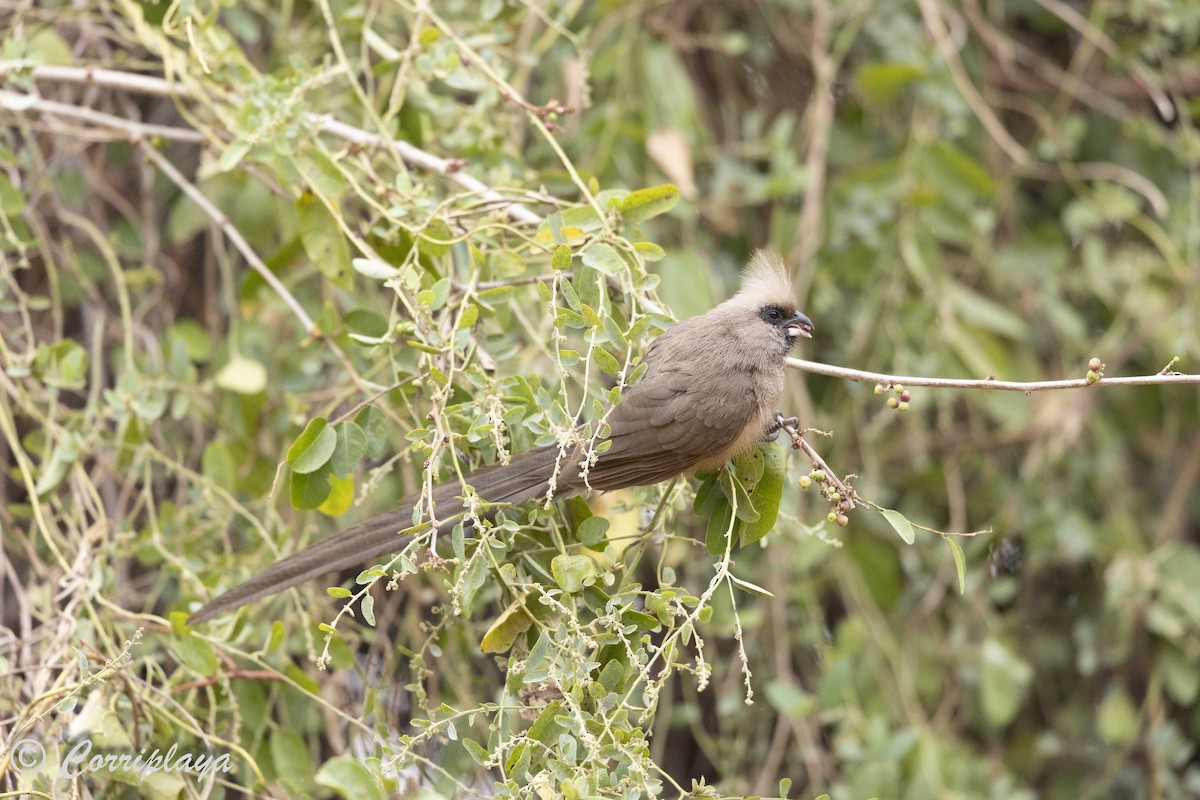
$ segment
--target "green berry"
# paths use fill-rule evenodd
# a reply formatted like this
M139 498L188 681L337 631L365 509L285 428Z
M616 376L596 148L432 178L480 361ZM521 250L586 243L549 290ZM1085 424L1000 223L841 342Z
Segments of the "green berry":
M802 491L806 491L811 487L812 480L808 475L799 477L799 486Z
M1097 383L1100 379L1100 375L1097 371L1093 370L1089 370L1086 376L1086 380L1089 385Z
M819 469L815 469L809 473L809 477L814 481L818 482L818 483L826 481L826 475L824 471Z
M899 405L900 401L895 397L889 397L887 401L887 405L889 408L896 409Z
M893 391L897 394L901 394L904 390L903 386L899 384L895 384L893 387Z
M826 519L830 522L836 522L838 518L838 514L834 512L829 512Z
M907 412L909 409L909 404L906 402L900 402L898 405L898 411L903 412Z
M834 491L829 494L829 500L834 503L839 503L842 499L839 492Z
M885 390L884 386L880 384L876 384L874 388L874 395L882 395Z

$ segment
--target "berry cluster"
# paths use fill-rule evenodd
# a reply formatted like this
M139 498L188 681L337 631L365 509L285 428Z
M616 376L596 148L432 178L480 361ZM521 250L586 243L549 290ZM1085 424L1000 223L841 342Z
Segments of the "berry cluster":
M892 409L902 412L908 411L911 394L901 384L889 382L887 387L881 384L877 384L874 389L875 395L881 396L891 388L893 395L887 399L887 406Z
M1092 357L1088 363L1088 370L1086 376L1086 380L1089 385L1097 384L1103 376L1103 371L1106 365L1097 357Z
M818 484L821 497L830 501L834 506L827 516L828 522L834 522L844 528L848 523L848 513L853 507L851 499L842 495L829 481L825 471L821 469L813 469L809 474L801 477L799 481L800 490L807 491L814 482Z

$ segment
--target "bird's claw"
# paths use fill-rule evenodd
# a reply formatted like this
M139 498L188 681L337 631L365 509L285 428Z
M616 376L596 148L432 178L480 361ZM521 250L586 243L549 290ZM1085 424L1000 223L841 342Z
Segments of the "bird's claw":
M799 418L795 416L785 418L777 411L775 421L769 425L764 433L762 441L767 442L774 442L778 437L781 430L786 427L796 428L799 424Z

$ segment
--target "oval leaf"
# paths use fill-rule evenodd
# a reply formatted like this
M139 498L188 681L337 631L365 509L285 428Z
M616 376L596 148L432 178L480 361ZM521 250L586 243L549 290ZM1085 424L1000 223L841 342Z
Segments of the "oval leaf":
M528 630L532 624L532 620L520 604L515 600L492 624L484 635L480 643L481 652L498 654L507 652L512 646L518 635Z
M668 184L639 190L632 192L623 199L620 209L622 216L629 222L639 222L670 211L679 201L681 194L679 189L674 185Z
M337 446L337 436L324 418L319 417L310 421L304 430L288 449L287 462L295 473L306 474L314 472L329 462Z
M912 545L914 541L915 535L912 524L899 512L891 509L885 509L881 512L885 518L892 526L906 544Z
M960 594L965 594L965 557L962 549L956 538L947 535L946 540L949 546L954 560L959 583Z
M329 481L330 468L326 465L314 472L305 474L293 473L289 484L291 501L294 508L302 510L310 510L318 508L330 494L331 488Z

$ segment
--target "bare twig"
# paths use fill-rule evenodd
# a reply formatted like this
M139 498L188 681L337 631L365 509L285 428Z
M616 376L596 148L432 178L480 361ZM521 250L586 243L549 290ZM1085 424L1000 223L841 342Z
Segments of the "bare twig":
M971 81L959 56L955 45L938 8L938 0L916 0L926 25L946 63L958 91L990 136L1012 161L1018 164L1024 164L1030 161L1029 153L1014 139Z
M317 334L317 329L313 320L287 288L266 265L237 229L229 220L192 182L188 180L157 149L143 141L141 150L168 178L209 216L229 239L250 265L281 298L300 322L306 333Z
M789 423L781 414L777 414L776 421L780 428L788 433L791 438L793 449L801 449L810 459L814 467L823 471L826 477L826 481L840 493L842 499L848 502L851 509L855 505L857 497L853 489L840 478L805 438L805 434L812 432L830 435L829 433L812 429L799 429Z
M499 192L463 171L464 160L438 157L407 142L360 129L339 121L328 115L306 114L306 119L320 131L363 146L384 147L395 151L407 164L443 176L464 189L492 202L504 204L506 214L515 221L536 224L542 221L541 217L527 208L506 198ZM81 67L60 67L39 66L32 69L34 79L91 85L158 96L192 97L185 87L161 78L112 70ZM162 126L149 126L63 103L39 100L45 110L81 118L86 113L94 123L124 130L139 128L163 128L153 134L178 138L172 134L180 130L191 135L186 141L202 142L204 138L200 133ZM12 71L20 63L0 62L0 74ZM12 96L29 105L24 95L3 92ZM0 105L6 104L0 96Z
M874 382L884 384L938 388L979 389L1020 392L1027 394L1039 391L1094 388L1107 385L1120 386L1185 384L1200 384L1200 374L1175 373L1135 376L1105 377L1090 385L1086 378L1062 380L1032 381L1028 382L999 380L993 378L977 379L955 379L892 375L848 368L800 359L788 358L787 366L801 371L860 382Z
M200 132L184 128L137 122L89 108L45 99L38 96L4 90L0 90L0 109L12 112L31 110L68 118L120 132L121 138L135 140L150 136L190 143L202 143L206 140Z

